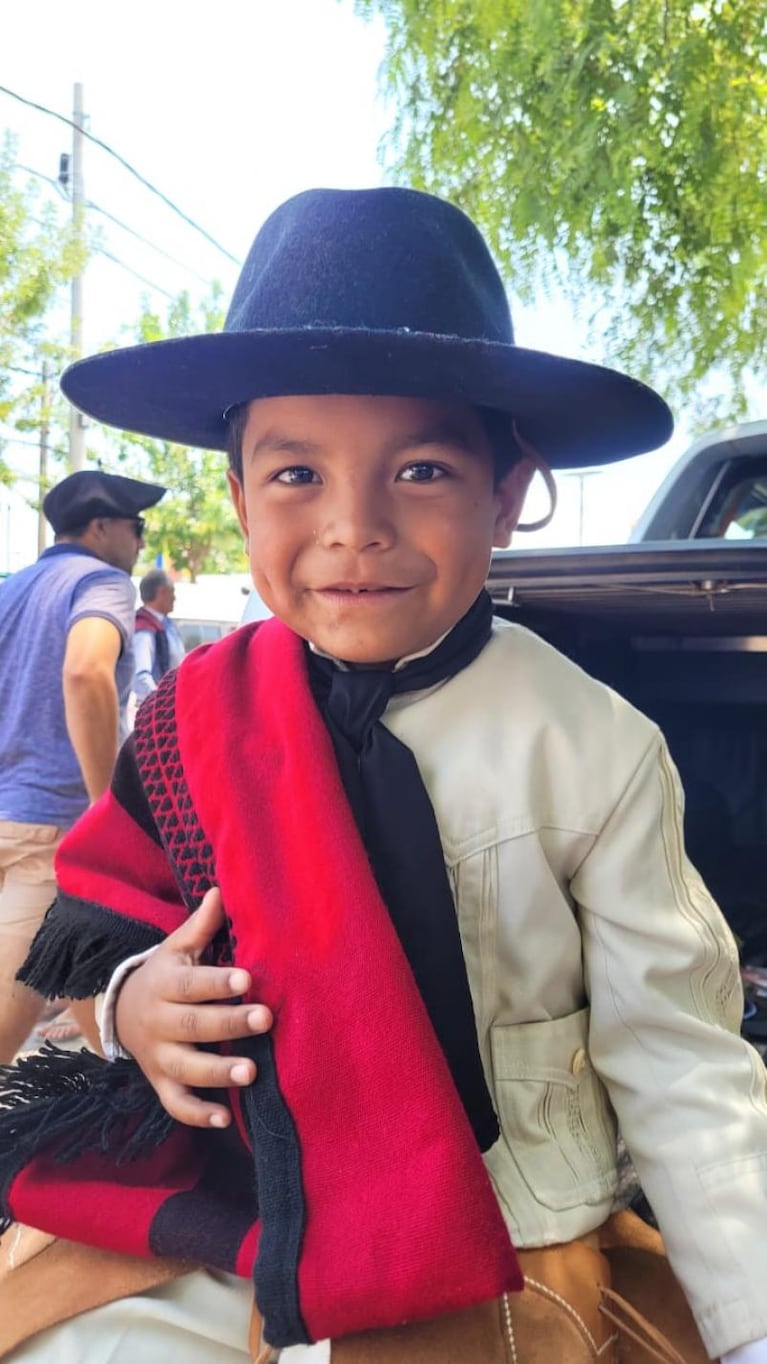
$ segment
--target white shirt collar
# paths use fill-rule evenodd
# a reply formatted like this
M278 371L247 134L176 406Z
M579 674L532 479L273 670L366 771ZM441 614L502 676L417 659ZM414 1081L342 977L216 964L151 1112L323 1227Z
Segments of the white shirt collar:
M436 649L451 631L447 630L436 641L420 651L404 656L396 662L392 671L396 672L402 669L409 663L419 658L425 657ZM342 671L353 671L353 666L339 659L316 646L312 641L308 641L309 649L315 654L330 660Z

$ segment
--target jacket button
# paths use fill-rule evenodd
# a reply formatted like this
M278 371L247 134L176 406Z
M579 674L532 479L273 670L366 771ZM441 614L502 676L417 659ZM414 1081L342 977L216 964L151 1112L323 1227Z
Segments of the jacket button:
M571 1063L571 1070L574 1075L578 1075L587 1067L588 1059L586 1051L582 1048L578 1048L573 1055Z

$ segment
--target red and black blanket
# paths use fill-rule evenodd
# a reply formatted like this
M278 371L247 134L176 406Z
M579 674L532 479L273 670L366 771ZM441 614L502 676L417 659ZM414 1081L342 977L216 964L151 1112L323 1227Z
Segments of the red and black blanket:
M69 1239L140 1255L174 1256L252 1277L268 1340L279 1347L456 1311L522 1285L518 1267L478 1146L373 875L339 776L330 738L309 689L302 642L278 621L265 622L191 654L141 707L133 741L122 751L111 791L80 820L61 845L57 867L59 893L29 956L24 979L50 997L97 995L125 956L157 943L180 924L212 884L220 886L230 931L218 954L252 973L252 999L268 1004L276 1017L272 1033L236 1044L258 1062L253 1086L228 1094L235 1121L226 1131L185 1128L169 1119L135 1063L49 1049L3 1071L0 1123L0 1218L24 1222Z

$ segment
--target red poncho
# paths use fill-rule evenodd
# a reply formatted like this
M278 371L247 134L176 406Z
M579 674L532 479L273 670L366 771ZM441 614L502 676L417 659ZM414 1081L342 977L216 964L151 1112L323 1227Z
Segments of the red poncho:
M279 1347L456 1311L521 1286L517 1264L485 1167L401 946L381 899L340 781L328 733L309 691L300 639L275 620L191 654L140 709L133 752L123 751L112 789L75 827L61 845L57 870L60 893L33 949L24 978L47 994L95 995L121 959L172 932L212 884L220 885L228 920L230 958L252 974L252 999L267 1004L276 1018L271 1034L236 1044L258 1061L258 1080L246 1090L229 1093L236 1124L224 1132L185 1128L168 1120L136 1064L50 1050L6 1070L0 1133L0 1213L70 1239L133 1253L176 1256L252 1276L268 1339Z

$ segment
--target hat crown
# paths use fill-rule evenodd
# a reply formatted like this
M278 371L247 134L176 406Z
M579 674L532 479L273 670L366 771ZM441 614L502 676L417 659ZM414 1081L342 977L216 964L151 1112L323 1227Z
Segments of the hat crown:
M503 283L482 237L470 219L452 204L422 192L391 187L369 190L311 189L283 203L265 222L254 241L240 275L224 325L226 332L328 328L415 332L513 344L511 317Z
M410 396L467 403L513 415L519 429L555 467L601 464L654 448L668 438L673 427L670 411L656 393L615 370L516 346L504 284L480 232L456 206L421 191L390 187L364 190L311 189L278 207L261 227L244 264L222 332L157 341L101 354L72 364L61 381L65 394L83 411L114 426L185 445L226 450L232 409L249 401L276 396L346 394Z

